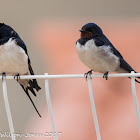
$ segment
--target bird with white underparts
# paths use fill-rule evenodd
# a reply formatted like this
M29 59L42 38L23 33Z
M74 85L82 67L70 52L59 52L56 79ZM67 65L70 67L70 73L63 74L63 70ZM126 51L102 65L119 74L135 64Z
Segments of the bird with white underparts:
M83 63L84 64L91 69L91 70L84 74L87 80L87 76L92 74L92 71L103 73L104 73L103 78L108 79L108 74L109 72L126 73L131 73L131 71L134 71L136 74L136 71L125 61L123 57L120 53L112 44L104 34L102 30L99 26L94 23L86 23L79 31L81 32L81 36L80 39L77 40L76 45L77 53L79 58ZM134 80L139 83L140 83L137 79ZM140 77L136 77L139 78L140 80Z
M33 69L32 69L30 60L25 43L22 40L16 32L9 26L3 23L0 23L0 74L2 74L2 78L7 75L10 75L14 76L17 80L17 81L21 86L30 100L38 114L41 118L41 116L36 107L29 94L29 90L35 97L36 95L35 90L38 91L41 89L39 85L38 84L36 79L20 79L20 75L30 75L28 74L34 75Z

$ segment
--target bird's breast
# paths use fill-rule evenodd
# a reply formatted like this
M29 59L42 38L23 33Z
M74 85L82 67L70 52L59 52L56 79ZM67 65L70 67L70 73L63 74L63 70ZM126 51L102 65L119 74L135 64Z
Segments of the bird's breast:
M14 75L19 73L20 74L26 74L28 71L28 57L23 49L16 44L15 40L14 40L10 38L8 42L2 45L0 45L0 73L6 72L4 73Z
M97 47L95 44L93 39L88 41L87 41L85 45L82 45L78 42L77 41L76 47L78 55L81 61L87 66L91 69L97 72L99 72L104 73L108 71L109 72L111 72L116 71L116 70L119 66L120 65L119 58L112 53L110 47L111 46L103 46Z

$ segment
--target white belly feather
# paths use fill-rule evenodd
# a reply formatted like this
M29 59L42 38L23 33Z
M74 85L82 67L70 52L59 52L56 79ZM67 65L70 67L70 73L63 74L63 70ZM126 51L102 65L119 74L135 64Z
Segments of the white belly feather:
M94 71L104 73L108 71L109 72L115 72L119 66L120 65L119 58L112 53L110 47L111 46L103 46L97 47L95 44L93 39L92 39L88 41L87 41L85 45L80 45L79 41L78 43L77 41L76 47L78 55L81 61L87 66Z
M10 39L9 40L9 41L3 45L0 45L0 74L4 72L7 74L14 75L19 73L20 74L26 74L28 71L28 57L23 49L16 44L14 40Z

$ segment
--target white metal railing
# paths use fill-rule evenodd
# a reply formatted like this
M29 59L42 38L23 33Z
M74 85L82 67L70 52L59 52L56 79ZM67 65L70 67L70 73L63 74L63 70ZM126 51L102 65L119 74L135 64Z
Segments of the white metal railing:
M56 78L85 78L83 74L67 75L48 75L47 73L44 75L28 75L20 76L20 79L45 79L45 88L46 98L48 106L49 113L52 125L53 132L55 135L54 140L58 140L58 139L54 118L53 113L50 96L49 89L49 79ZM136 112L138 125L139 129L139 135L140 133L140 115L139 110L136 93L135 84L135 77L140 77L140 73L136 73L132 72L131 73L113 74L109 74L108 77L131 77L131 82L133 98ZM91 105L92 113L95 126L97 138L97 140L101 140L101 138L98 121L96 111L93 95L92 83L92 79L91 78L103 77L103 74L93 74L95 75L91 75L91 77L88 77L88 83L89 93ZM6 83L6 79L14 79L14 76L6 76L3 80L2 85L3 89L3 93L4 99L7 115L9 125L12 138L12 140L16 140L16 137L12 134L14 134L14 128L9 104L8 99ZM0 79L2 79L2 76L0 76Z

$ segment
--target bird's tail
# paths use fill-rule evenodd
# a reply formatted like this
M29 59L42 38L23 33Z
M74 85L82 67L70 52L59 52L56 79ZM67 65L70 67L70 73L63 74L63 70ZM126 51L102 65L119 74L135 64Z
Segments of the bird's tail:
M136 78L135 81L135 82L140 83L140 80L139 82ZM140 79L140 77L135 77L139 79ZM136 73L138 72L133 71ZM128 77L128 78L132 79L129 77Z
M34 80L29 80L29 82L28 82L30 86L31 87L35 89L37 90L35 91L39 91L41 88L38 84L36 79L32 79Z
M35 97L36 95L36 94L34 90L35 88L37 92L38 91L41 89L38 84L36 80L37 79L30 80L32 79L27 80L29 79L19 79L18 82L19 84L24 86L24 88L26 88L32 92Z
M35 89L37 91L39 91L41 88L38 84L36 79L26 79L22 80L24 79L19 79L18 82L21 86L30 100L34 107L39 116L41 117L41 116L38 111L30 96L28 92L30 90L33 95L36 96L36 94L34 90ZM34 73L30 63L30 61L28 58L29 63L28 61L29 70L32 76L33 74L34 76Z
M139 81L135 79L136 82L139 83L140 83L140 81ZM140 80L140 77L136 77L139 78Z
M41 89L38 84L36 79L31 79L33 80L29 80L29 85L34 88L37 90L35 91L39 91ZM29 70L31 75L34 75L34 73L30 63L30 59L28 64Z
M120 68L123 69L123 73L124 71L127 72L131 73L131 71L133 71L136 73L138 72L134 71L134 69L122 58L120 60ZM139 81L136 79L134 80L138 83L140 83L140 81ZM140 79L140 77L135 77L139 79ZM132 78L130 77L129 77L130 79Z
M27 86L26 88L21 84L20 84L23 89L30 100L32 104L39 116L40 118L41 116L35 105L30 96L28 92L29 89L33 94L35 97L36 95L33 88L30 86L31 87Z
M140 83L140 81L139 81L136 79L134 80L138 83ZM139 79L140 79L140 77L135 77ZM135 73L137 73L136 71Z

